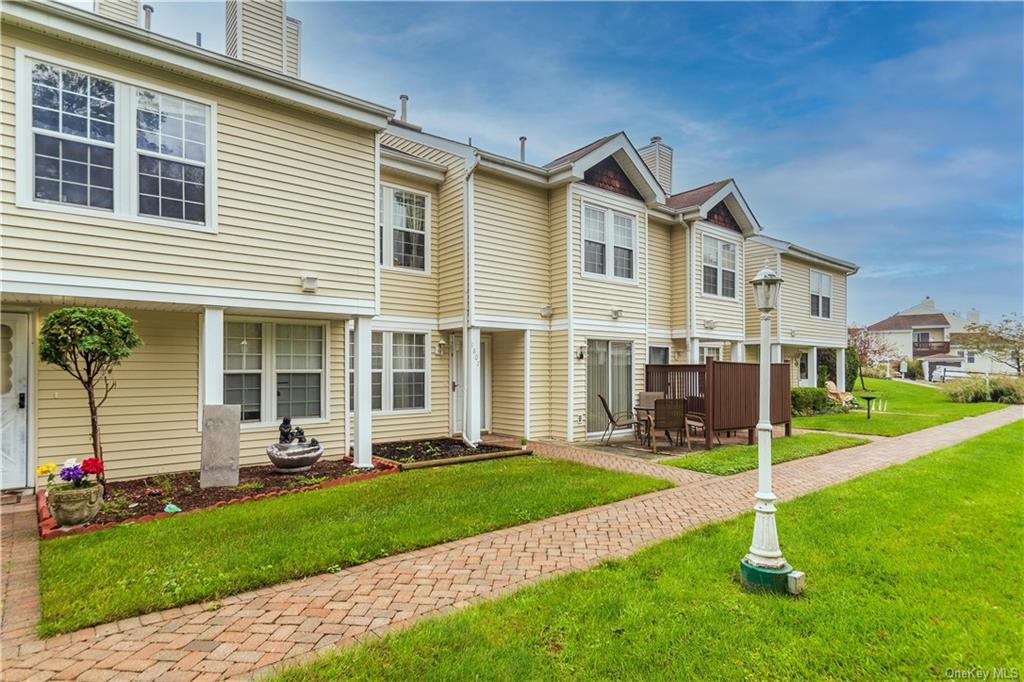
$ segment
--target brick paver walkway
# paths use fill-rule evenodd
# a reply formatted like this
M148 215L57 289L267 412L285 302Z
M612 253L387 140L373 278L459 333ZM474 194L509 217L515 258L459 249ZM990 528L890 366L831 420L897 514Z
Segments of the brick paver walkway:
M678 487L607 505L375 561L343 570L222 599L215 605L194 605L123 620L44 641L4 633L4 679L161 680L198 680L250 675L282 661L294 661L325 649L518 588L539 579L591 566L605 559L629 555L648 543L675 535L700 524L729 517L750 509L757 473L752 471L729 477L685 476ZM897 437L775 466L776 494L787 499L931 452L1024 417L1019 406ZM533 446L540 453L595 465L672 477L678 470L628 458L612 458L586 450L539 443ZM35 553L36 548L16 541L14 551Z

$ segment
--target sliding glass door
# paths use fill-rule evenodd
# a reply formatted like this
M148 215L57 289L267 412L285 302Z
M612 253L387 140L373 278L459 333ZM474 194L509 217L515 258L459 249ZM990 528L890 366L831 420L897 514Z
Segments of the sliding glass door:
M613 414L632 411L632 342L597 340L588 340L587 365L587 433L600 433L606 428L609 421L598 396L604 396Z

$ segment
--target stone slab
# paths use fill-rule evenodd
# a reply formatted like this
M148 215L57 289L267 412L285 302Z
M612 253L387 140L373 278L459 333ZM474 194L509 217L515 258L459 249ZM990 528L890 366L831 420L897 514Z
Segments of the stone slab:
M237 486L239 481L240 421L240 405L205 405L203 409L203 425L201 459L200 488Z

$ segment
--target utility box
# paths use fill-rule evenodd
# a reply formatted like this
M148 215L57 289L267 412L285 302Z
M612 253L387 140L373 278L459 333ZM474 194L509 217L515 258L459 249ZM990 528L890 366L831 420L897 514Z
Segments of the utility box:
M801 571L792 571L788 576L787 590L790 595L800 595L804 591L805 583L805 573Z

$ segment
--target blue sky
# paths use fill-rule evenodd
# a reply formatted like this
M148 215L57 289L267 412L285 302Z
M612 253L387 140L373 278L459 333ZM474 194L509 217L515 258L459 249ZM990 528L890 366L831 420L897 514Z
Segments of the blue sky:
M980 308L984 318L1022 309L1024 285L1024 187L1022 71L1024 8L1021 4L809 4L469 4L377 4L292 1L288 12L303 21L303 78L395 107L401 92L410 94L410 120L434 132L515 157L520 135L528 135L528 160L539 164L608 133L623 128L638 147L654 134L675 148L675 191L725 177L734 177L767 233L859 263L862 271L850 283L850 322L872 322L931 295L943 309ZM158 0L153 29L190 41L202 30L206 48L223 49L223 2L185 3Z

